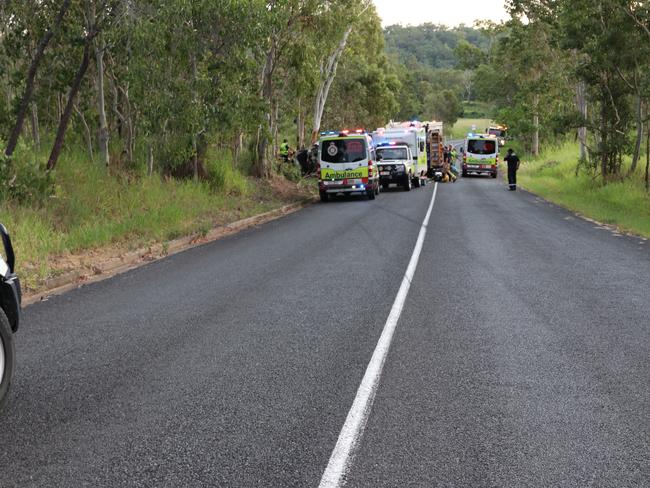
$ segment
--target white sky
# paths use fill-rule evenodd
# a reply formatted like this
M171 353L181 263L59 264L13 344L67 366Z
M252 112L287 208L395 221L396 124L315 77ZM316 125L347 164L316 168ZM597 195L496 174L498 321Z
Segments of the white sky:
M416 25L428 22L436 24L444 24L450 26L455 26L462 23L471 26L475 20L491 20L497 22L508 19L504 6L504 0L373 0L384 26L395 24Z

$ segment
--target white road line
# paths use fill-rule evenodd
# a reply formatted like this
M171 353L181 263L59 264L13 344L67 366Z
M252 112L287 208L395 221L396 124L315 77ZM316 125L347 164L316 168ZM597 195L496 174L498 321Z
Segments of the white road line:
M384 365L398 321L402 312L419 259L427 231L429 220L434 206L438 186L436 182L428 210L421 227L417 241L405 274L380 338L374 351L338 439L318 488L338 488L344 485L346 473L355 454L356 448L363 434L373 403Z

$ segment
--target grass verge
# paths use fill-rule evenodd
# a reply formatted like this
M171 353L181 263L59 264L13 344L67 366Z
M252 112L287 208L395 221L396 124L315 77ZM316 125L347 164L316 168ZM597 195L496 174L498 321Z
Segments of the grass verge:
M30 203L3 202L0 207L0 220L11 231L17 255L19 272L27 291L37 290L45 280L65 271L66 256L104 248L117 248L126 251L187 235L204 234L213 227L262 213L282 206L309 198L315 191L306 182L292 183L281 177L266 181L245 177L227 161L213 155L207 164L209 175L208 181L199 183L163 178L156 176L150 177L124 172L113 175L97 164L90 163L83 153L67 153L60 161L54 176L56 187L54 195L41 204Z
M458 120L451 128L445 128L445 136L449 139L464 139L469 132L474 131L478 133L485 133L486 130L492 122L490 119L482 118L464 118Z
M645 191L642 170L619 182L613 182L603 185L598 178L594 178L582 171L576 177L576 167L578 159L578 144L567 143L557 147L550 148L537 158L523 161L518 177L519 182L527 189L554 203L600 222L616 226L623 231L650 237L650 195Z

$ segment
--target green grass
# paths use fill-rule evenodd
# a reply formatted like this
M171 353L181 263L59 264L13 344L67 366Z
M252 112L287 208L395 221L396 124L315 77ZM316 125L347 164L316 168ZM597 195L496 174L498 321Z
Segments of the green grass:
M476 101L463 101L462 103L464 118L472 118L485 119L489 118L494 109L493 105L489 103Z
M475 118L464 118L458 120L454 126L445 128L445 137L448 139L464 139L468 133L472 131L472 127L475 126L476 133L484 133L486 129L491 123L491 119Z
M51 265L56 258L81 251L109 246L134 249L140 246L196 233L203 234L216 225L251 216L305 197L297 192L284 192L283 196L272 190L269 184L243 176L227 159L211 153L206 164L210 177L208 182L197 183L121 172L117 175L110 175L101 165L90 163L82 152L65 153L60 160L54 178L56 185L55 193L42 204L6 202L0 204L0 221L8 227L14 240L20 272L27 289L33 289L56 272Z
M519 174L519 181L523 186L546 199L585 216L603 223L614 225L623 231L650 237L650 195L645 192L642 170L619 182L613 182L603 185L599 179L587 174L583 170L577 177L575 173L578 157L578 145L574 143L567 143L558 147L550 148L533 161L524 159Z

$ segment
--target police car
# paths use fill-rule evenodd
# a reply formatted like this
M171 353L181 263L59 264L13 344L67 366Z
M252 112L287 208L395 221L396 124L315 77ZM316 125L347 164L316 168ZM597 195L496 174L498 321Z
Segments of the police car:
M18 278L14 272L15 256L9 235L5 227L0 223L0 236L4 247L5 257L0 256L0 410L6 402L14 367L14 350L13 335L18 329L20 318L21 288Z
M319 192L321 201L326 202L330 197L342 194L354 194L366 196L373 201L380 191L379 176L376 166L377 156L371 137L362 128L354 131L347 130L326 132L321 133L319 141Z
M377 163L379 174L380 183L383 190L392 187L401 187L406 191L410 191L415 177L415 168L411 150L408 144L394 141L395 142L386 142L378 144L376 149L377 155Z

